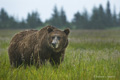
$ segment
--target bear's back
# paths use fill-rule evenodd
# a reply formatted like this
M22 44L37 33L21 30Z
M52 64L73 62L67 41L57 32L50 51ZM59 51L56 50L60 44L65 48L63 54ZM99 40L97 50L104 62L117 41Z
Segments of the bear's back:
M15 35L12 39L11 42L17 42L22 40L27 36L31 35L39 30L26 30L21 32L20 32Z

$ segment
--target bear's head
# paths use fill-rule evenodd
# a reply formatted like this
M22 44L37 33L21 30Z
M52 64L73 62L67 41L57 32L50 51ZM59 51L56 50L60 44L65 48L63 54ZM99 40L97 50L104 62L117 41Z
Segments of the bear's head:
M68 29L66 29L63 31L57 29L51 28L53 27L48 27L47 32L48 30L48 43L50 48L55 52L59 52L67 47L68 43L68 36L70 32L70 30Z

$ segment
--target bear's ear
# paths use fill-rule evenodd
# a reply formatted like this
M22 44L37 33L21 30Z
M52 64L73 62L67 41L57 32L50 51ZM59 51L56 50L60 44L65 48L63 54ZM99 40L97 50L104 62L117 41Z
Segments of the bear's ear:
M70 30L69 29L65 29L64 31L67 36L70 32Z
M53 28L49 27L47 28L48 32L49 33L53 31Z

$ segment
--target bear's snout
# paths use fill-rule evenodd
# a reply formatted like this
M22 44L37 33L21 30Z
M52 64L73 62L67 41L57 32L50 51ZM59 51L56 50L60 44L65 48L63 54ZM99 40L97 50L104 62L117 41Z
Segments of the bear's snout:
M52 45L55 49L56 46L56 43L52 43Z
M59 44L59 40L57 36L56 35L53 39L51 44L53 48L58 48Z

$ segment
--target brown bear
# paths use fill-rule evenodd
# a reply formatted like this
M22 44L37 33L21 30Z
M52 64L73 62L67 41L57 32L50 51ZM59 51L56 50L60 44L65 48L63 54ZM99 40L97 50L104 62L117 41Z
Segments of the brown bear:
M24 65L28 65L29 66L34 64L38 66L38 67L43 64L45 64L45 61L48 60L49 60L52 65L58 65L62 62L64 58L65 50L68 44L68 35L70 31L69 29L64 29L66 30L62 31L52 26L47 26L45 27L40 30L29 30L23 31L15 35L12 39L10 43L10 45L8 49L8 53L10 61L11 66L16 67L17 67L24 63Z

